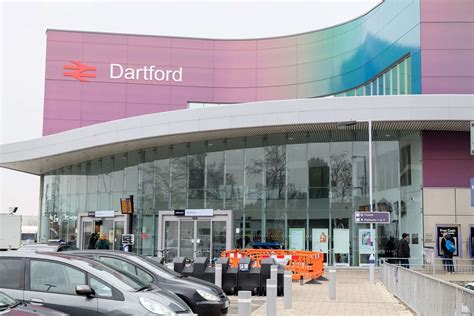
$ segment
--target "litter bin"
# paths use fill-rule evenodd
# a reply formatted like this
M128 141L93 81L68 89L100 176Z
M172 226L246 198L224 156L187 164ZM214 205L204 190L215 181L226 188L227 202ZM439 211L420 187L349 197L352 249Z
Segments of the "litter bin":
M238 291L251 291L253 295L259 295L260 291L260 274L261 270L260 268L252 267L252 262L250 258L246 257L244 258L240 258L238 268L237 285Z

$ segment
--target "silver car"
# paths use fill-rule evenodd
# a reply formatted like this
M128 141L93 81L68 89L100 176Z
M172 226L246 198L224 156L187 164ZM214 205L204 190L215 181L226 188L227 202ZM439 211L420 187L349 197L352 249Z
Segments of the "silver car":
M93 315L192 315L190 308L176 295L160 288L143 283L138 279L120 273L96 261L84 258L57 253L26 252L11 251L0 254L0 290L17 300L34 305L39 305L54 309L74 316Z

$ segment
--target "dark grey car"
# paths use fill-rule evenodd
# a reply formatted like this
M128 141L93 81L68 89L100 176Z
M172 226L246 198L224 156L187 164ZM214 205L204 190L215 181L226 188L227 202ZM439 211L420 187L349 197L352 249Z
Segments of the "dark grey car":
M120 271L134 275L145 282L154 284L176 294L181 298L190 306L192 310L200 316L218 316L227 314L229 305L229 300L222 289L211 283L196 278L184 276L169 269L155 260L151 258L128 252L104 250L80 250L76 251L68 251L67 254L84 256L96 259L111 267Z
M39 305L61 311L74 316L91 315L162 315L193 314L188 306L175 294L157 287L151 287L134 278L121 274L97 261L84 258L56 253L44 253L11 251L0 254L0 290L17 300L34 305Z

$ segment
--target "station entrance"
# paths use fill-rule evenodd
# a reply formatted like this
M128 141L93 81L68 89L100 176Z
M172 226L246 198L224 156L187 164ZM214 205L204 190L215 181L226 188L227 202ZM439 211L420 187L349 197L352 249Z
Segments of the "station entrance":
M106 237L110 244L110 248L114 250L123 250L122 241L122 235L128 231L128 220L127 215L123 215L117 212L111 211L96 211L98 212L80 213L78 217L78 226L80 231L78 235L79 237L77 247L80 249L88 249L89 247L91 237L93 233L98 235L105 234Z
M231 249L232 245L232 223L233 225L232 211L228 210L223 211L219 210L179 210L175 211L160 211L158 220L159 234L158 248L167 250L165 255L168 260L179 255L191 259L198 257L208 257L211 261L219 257L222 251Z

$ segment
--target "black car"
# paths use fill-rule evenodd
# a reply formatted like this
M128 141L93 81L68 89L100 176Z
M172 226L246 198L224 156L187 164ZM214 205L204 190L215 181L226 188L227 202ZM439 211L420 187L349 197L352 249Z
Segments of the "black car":
M154 259L133 253L120 251L94 250L84 250L80 251L72 251L66 252L69 254L85 256L98 260L120 271L124 271L135 275L146 282L152 283L176 294L188 304L194 312L201 316L222 315L227 313L229 304L229 300L222 289L211 283L195 278L182 275L171 270Z
M35 305L54 309L74 316L93 315L103 316L118 315L161 315L192 314L190 308L177 296L171 292L143 283L138 279L127 276L97 261L82 257L67 255L63 253L50 253L27 251L22 252L14 251L0 253L0 289L16 300Z
M0 315L13 316L66 316L68 315L51 309L39 306L35 306L30 304L25 304L18 300L16 300L2 292L0 292Z

